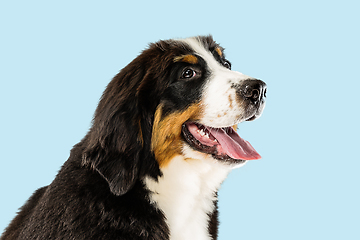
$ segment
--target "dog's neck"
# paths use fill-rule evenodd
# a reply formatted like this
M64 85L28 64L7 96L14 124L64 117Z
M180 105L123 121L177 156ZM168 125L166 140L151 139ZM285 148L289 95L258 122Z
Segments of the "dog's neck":
M154 205L163 212L170 230L170 240L184 239L209 240L210 238L208 227L209 225L209 216L214 210L214 203L217 199L217 192L219 187L230 171L232 169L216 162L212 159L200 159L186 158L183 156L175 156L167 166L161 168L162 176L156 181L151 178L145 178L145 184L151 192L150 198Z

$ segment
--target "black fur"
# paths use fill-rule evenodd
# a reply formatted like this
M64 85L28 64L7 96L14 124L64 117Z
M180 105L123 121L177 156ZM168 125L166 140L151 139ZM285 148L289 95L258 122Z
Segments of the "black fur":
M178 81L179 74L186 66L182 63L174 63L173 57L192 52L187 46L171 40L153 44L114 77L105 90L95 113L92 126L87 135L72 150L69 158L62 167L55 179L51 184L36 191L23 207L2 235L0 240L21 239L115 239L169 239L169 230L162 212L154 207L150 202L148 192L141 180L146 176L150 176L155 179L162 174L150 148L151 135L155 111L160 102L164 104L165 114L177 109L184 109L199 98L199 90L203 84L206 77L206 71L201 64L195 67L201 68L203 75L197 80L190 83L185 81ZM209 232L215 240L217 235L217 209L209 217ZM202 41L214 49L215 44L211 37L202 37Z

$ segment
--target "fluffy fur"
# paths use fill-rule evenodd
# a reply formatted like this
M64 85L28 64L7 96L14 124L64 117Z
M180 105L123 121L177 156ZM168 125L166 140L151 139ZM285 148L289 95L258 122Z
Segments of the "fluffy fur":
M213 138L208 129L223 130L231 133L238 123L259 117L264 107L266 88L264 82L230 70L231 65L225 58L223 50L210 36L175 40L160 41L151 45L114 77L104 92L95 113L91 129L80 143L74 146L69 157L51 184L37 190L21 209L2 235L1 240L20 239L154 239L189 239L204 240L217 239L218 216L217 207L217 190L231 169L244 165L245 159L236 159L224 154L218 141Z

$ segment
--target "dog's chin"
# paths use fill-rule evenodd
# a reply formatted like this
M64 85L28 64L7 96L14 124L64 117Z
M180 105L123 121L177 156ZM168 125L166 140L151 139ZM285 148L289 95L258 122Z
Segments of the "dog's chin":
M182 135L185 141L193 150L210 155L217 161L233 165L243 165L248 160L254 160L262 158L251 145L251 144L240 137L233 128L232 126L217 128L206 126L196 122L187 121L182 126ZM255 119L249 119L250 121Z
M226 169L230 171L234 169L239 168L245 165L245 164L250 161L244 160L238 160L234 161L231 159L225 160L221 160L217 158L210 154L205 153L195 149L188 144L188 143L184 141L182 147L182 155L185 159L189 159L199 161L213 167L222 169ZM194 161L188 161L190 162L188 163L192 162Z

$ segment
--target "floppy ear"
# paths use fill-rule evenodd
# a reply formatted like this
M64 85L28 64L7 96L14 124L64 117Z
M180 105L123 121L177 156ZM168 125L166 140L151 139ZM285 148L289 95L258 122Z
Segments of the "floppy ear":
M82 164L90 167L95 170L108 182L111 192L116 195L123 195L133 186L138 178L140 167L140 159L143 154L143 134L141 128L141 115L138 108L137 89L144 75L139 67L133 64L130 64L117 74L109 84L103 94L95 113L92 127L84 139L85 148L82 157Z
M153 123L155 110L168 83L169 77L166 70L172 62L172 58L175 53L165 50L170 48L170 44L161 40L158 44L153 44L116 75L106 88L103 94L95 113L92 126L89 132L85 137L83 141L85 149L83 153L82 160L83 165L89 166L100 174L108 182L111 192L117 195L122 195L131 189L139 177L147 175L156 179L161 173L158 164L150 147L152 127Z

